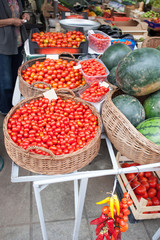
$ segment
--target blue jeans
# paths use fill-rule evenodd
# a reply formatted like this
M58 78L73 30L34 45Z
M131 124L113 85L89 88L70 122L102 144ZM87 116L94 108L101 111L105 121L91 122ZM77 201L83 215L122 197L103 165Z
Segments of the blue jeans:
M9 111L12 107L12 98L15 85L17 76L18 69L22 62L23 58L22 51L23 47L19 47L18 50L18 54L16 55L6 55L0 54L0 111L3 113L8 113Z

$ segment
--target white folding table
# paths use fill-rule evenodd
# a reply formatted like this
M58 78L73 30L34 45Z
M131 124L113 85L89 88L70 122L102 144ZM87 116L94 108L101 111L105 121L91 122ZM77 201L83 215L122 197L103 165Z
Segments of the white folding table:
M42 205L40 192L44 189L50 184L69 181L74 181L74 191L75 213L75 220L72 240L78 240L78 238L80 227L83 209L86 193L88 181L89 178L99 177L109 175L115 175L125 173L130 173L137 172L137 170L141 172L150 171L160 171L160 163L156 163L126 168L119 168L117 162L113 149L111 142L108 139L105 134L101 134L101 138L106 140L106 142L111 160L112 161L113 169L100 170L92 171L77 171L72 173L60 175L41 175L23 176L19 176L19 167L13 161L12 163L11 182L33 182L35 196L38 212L43 239L44 240L48 240L44 216L43 211L43 207ZM152 240L157 240L160 236L160 229L153 236ZM80 187L78 187L78 180L80 180Z

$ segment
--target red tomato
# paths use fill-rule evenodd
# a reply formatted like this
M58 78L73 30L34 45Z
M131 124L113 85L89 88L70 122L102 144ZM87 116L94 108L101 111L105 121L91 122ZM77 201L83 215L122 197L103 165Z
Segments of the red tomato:
M155 176L153 175L149 177L150 182L151 181L155 181L157 184L158 178Z
M135 177L135 173L127 173L126 176L127 180L130 181L134 179Z
M152 177L149 177L148 181L150 188L156 188L157 182L157 178L153 177L155 176L150 176Z
M145 199L149 198L148 197L148 193L146 192L141 196Z
M154 188L150 188L148 191L148 197L151 198L155 197L157 193L157 190Z
M159 182L156 186L156 188L159 192L160 188L160 184Z
M144 172L144 176L147 178L151 177L153 174L152 172Z
M160 205L160 201L157 197L153 197L152 199L151 197L152 204L155 205Z
M152 206L153 204L152 205L152 200L151 199L147 199L147 201L148 201L146 206Z
M139 186L135 189L135 193L142 196L146 193L146 187L142 185Z
M140 181L140 182L144 181L148 182L148 179L146 177L142 176L143 177L138 177L138 181Z
M157 196L160 201L160 190L158 190Z
M134 189L134 188L139 186L140 185L142 184L139 182L140 181L134 180L130 183L132 188Z
M124 163L120 166L123 168L130 167L130 164L126 162L127 163Z
M125 208L123 208L122 211L123 214L128 216L130 213L129 209Z
M140 201L142 197L143 196L137 195L136 196L138 201L140 202Z
M146 187L146 190L148 190L150 186L148 182L146 181L141 181L141 185L142 185Z

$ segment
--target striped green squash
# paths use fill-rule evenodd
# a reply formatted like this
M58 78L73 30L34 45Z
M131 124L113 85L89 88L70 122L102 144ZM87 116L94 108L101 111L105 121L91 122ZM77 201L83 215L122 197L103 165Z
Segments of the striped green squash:
M152 118L149 118L142 122L136 127L138 131L142 134L148 139L156 144L160 146L160 117L156 117Z

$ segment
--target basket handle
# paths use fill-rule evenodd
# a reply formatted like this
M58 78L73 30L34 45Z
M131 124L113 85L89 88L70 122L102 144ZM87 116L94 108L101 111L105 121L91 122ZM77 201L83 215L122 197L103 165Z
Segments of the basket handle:
M50 90L52 88L50 84L44 82L38 81L36 82L34 82L30 85L34 87L35 84L43 84L49 87ZM38 89L39 89L39 88L38 87Z
M62 55L70 55L73 60L75 60L75 59L74 55L68 52L61 52L63 53L59 54L59 59L61 56Z
M56 94L57 93L63 94L64 93L72 95L74 97L76 97L75 93L70 89L66 88L60 88L56 90Z
M29 151L34 149L38 149L43 151L49 154L52 158L53 159L55 159L55 156L52 151L43 147L40 147L35 145L33 146L29 146L26 150L29 155L31 153Z

